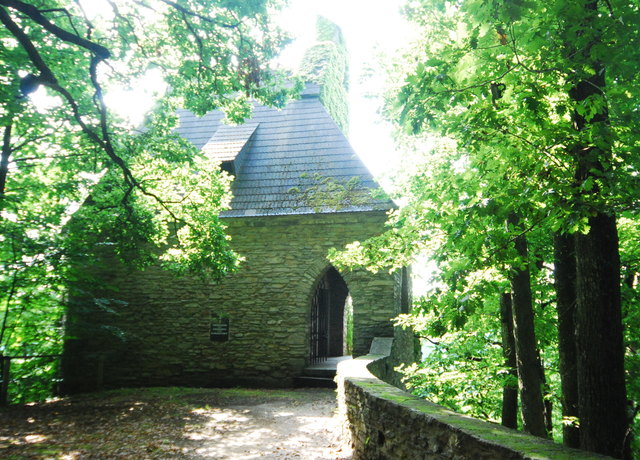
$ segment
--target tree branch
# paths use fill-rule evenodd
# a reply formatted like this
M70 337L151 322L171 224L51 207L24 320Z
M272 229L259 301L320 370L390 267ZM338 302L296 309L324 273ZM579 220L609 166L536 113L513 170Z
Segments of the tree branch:
M167 5L172 7L181 13L187 15L203 20L203 21L217 25L221 27L233 29L238 27L242 23L239 21L234 24L226 24L216 20L210 17L199 14L189 9L184 7L173 1L169 0L158 0Z
M11 135L13 123L13 117L9 117L8 122L4 129L0 162L0 210L4 208L4 200L9 161L10 156L13 150L11 147Z
M562 72L567 70L553 67L546 69L534 69L530 67L523 63L519 56L516 43L515 32L513 24L510 26L511 38L512 46L510 47L513 52L515 57L518 64L527 71L531 73L538 74L543 74L553 72Z
M101 136L86 123L80 111L79 104L67 89L59 84L53 72L44 61L38 50L27 35L13 20L4 8L0 8L0 20L26 51L29 58L32 63L40 73L40 82L62 95L71 108L73 117L80 127L83 133L99 146L116 165L121 169L127 190L122 198L121 202L129 211L128 200L134 189L138 189L141 193L152 198L176 221L184 222L183 219L179 219L161 198L154 193L147 190L138 182L125 162L116 152L110 137L108 126L107 108L103 98L102 89L97 76L97 65L104 60L105 53L96 54L92 57L89 70L91 83L95 91L94 100L99 117ZM67 32L67 35L74 39L70 43L78 44L76 40L87 41ZM0 6L7 3L23 3L16 0L0 0ZM35 7L24 4L32 9ZM107 57L109 52L105 49ZM62 40L66 40L59 36Z
M0 5L6 6L21 12L26 15L35 22L39 24L45 29L57 37L64 41L75 44L90 51L94 54L102 59L106 59L110 57L110 51L106 48L98 44L71 33L51 22L42 14L40 10L32 5L23 2L19 0L0 0Z
M34 157L30 157L16 158L10 161L10 163L15 163L33 161L39 161L57 159L62 158L66 158L83 157L87 155L82 153L83 154L78 154L58 155L54 156Z
M19 42L25 50L30 60L40 73L42 83L61 94L71 107L74 118L84 133L93 141L98 144L117 165L122 169L126 183L131 183L135 181L131 172L122 159L116 154L108 136L104 140L87 125L81 115L78 103L68 91L59 84L54 74L44 61L36 48L24 31L17 25L3 8L0 8L0 20L5 26ZM96 65L102 59L95 55L92 61L92 65ZM101 124L106 123L105 114L101 113ZM102 126L103 133L108 133L106 127ZM4 1L11 1L9 0L0 0L0 4ZM98 86L97 91L101 88Z
M122 21L128 27L132 37L136 45L144 57L148 58L149 56L146 49L142 46L138 37L135 31L135 27L131 20L127 17L122 15L119 10L118 6L111 0L106 0L110 6L112 10L114 17L114 27L118 27L115 23L116 18Z
M92 33L94 28L93 23L90 21L82 4L79 0L74 0L74 2L78 7L82 14L86 25L87 25L87 29L86 38L89 40L91 40Z
M59 12L64 14L67 18L69 22L70 27L74 30L75 34L79 36L80 34L78 30L76 28L74 23L73 22L73 17L69 11L65 8L54 8L50 9L46 9L40 10L39 9L40 13L48 13Z
M27 53L32 63L41 73L40 78L43 79L49 83L58 84L54 76L27 35L12 19L4 8L0 8L0 20L10 33L16 38ZM0 0L0 5L1 5L4 0Z
M50 136L50 132L42 135L36 136L26 139L18 144L14 145L11 149L12 154L19 151L20 150L25 146L28 144L33 143L46 138ZM18 161L20 160L12 160L12 162Z
M0 345L1 347L4 337L6 329L7 331L7 326L11 302L15 293L17 285L17 278L18 270L19 269L15 268L12 277L11 285L8 292L5 304L5 309L2 324L0 328ZM16 257L15 248L13 237L11 243L14 259L14 261ZM8 343L8 337L7 340Z

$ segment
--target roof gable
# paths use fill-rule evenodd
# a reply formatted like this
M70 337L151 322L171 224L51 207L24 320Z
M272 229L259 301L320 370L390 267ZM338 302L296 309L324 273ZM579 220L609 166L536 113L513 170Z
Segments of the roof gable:
M317 97L317 86L309 84L301 99L292 101L280 110L254 103L253 115L245 124L236 126L225 125L221 122L223 115L219 112L212 112L199 119L186 110L179 111L180 125L177 132L207 153L224 162L234 162L233 174L237 175L232 185L233 197L230 210L223 212L220 216L231 217L386 210L394 206L390 200L373 197L371 191L379 190L379 186Z
M246 153L249 149L251 139L259 123L248 122L241 125L229 125L221 124L209 140L202 148L202 152L210 158L221 162L221 167L228 172L235 176L240 170Z

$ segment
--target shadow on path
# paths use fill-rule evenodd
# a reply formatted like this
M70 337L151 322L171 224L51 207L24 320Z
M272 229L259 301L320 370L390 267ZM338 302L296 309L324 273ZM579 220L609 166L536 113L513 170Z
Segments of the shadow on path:
M46 403L11 407L0 410L0 458L7 459L235 459L347 459L351 456L339 443L340 425L334 414L336 409L335 391L323 389L272 390L227 389L150 388L112 391L79 396Z

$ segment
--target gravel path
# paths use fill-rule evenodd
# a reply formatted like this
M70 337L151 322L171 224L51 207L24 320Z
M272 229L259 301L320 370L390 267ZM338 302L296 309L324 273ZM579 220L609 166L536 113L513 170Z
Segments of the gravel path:
M350 452L339 443L340 427L336 415L335 391L320 389L278 390L153 388L149 389L124 390L86 395L40 404L15 406L0 410L0 459L56 459L65 460L90 459L350 459Z

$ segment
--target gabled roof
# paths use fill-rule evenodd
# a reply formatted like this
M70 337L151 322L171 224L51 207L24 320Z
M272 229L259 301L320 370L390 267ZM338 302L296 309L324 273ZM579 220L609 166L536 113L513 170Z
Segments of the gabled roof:
M221 162L234 162L235 179L232 186L233 197L230 210L222 213L221 217L233 217L386 210L395 207L390 200L373 197L370 192L379 188L369 171L355 153L342 133L319 100L319 87L310 83L300 99L290 102L284 109L278 110L255 103L252 118L242 125L230 126L222 123L223 114L217 110L199 118L185 110L179 111L180 125L176 132Z
M260 123L247 122L241 125L228 125L222 124L208 142L202 148L202 152L216 161L220 161L223 169L235 176L240 170L242 166L246 152L249 150L251 138Z
M202 148L203 153L216 160L223 162L236 160L240 152L247 144L251 136L255 131L259 123L254 123L248 122L241 125L221 125L212 137Z

